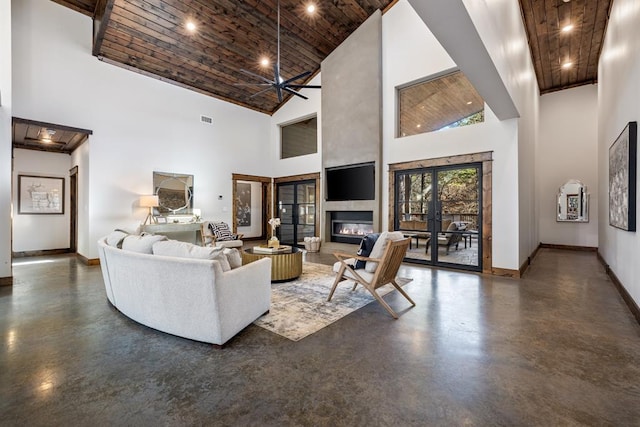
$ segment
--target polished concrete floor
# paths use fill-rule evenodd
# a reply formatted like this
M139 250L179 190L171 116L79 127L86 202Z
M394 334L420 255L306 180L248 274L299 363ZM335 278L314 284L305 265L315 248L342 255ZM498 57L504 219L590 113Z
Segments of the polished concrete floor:
M418 304L412 309L396 292L384 297L401 316L395 321L375 302L296 343L251 325L221 349L158 332L132 322L110 306L105 297L99 267L87 267L68 256L20 259L14 264L14 287L0 289L0 425L31 426L173 425L284 426L387 426L587 425L640 426L640 328L592 253L542 249L523 279L519 280L405 265L401 274L415 279L404 288ZM328 254L308 254L307 261L332 263Z

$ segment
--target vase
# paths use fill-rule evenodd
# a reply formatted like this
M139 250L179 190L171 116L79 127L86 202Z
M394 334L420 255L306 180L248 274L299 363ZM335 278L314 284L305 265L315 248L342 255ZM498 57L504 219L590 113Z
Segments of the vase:
M273 236L268 241L268 247L271 248L279 248L279 241L277 237Z

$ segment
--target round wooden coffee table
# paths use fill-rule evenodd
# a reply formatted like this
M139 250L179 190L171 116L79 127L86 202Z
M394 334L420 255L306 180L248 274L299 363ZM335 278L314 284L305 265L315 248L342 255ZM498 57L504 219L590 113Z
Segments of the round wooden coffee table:
M253 248L244 249L242 252L242 257L243 265L247 264L262 258L268 257L272 259L271 277L271 281L283 281L295 279L301 275L302 271L302 256L303 252L299 248L293 247L290 253L277 253L271 254L254 252Z

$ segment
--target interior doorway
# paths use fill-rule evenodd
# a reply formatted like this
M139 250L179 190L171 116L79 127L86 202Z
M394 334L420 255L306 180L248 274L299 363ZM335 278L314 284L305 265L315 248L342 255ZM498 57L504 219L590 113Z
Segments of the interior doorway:
M407 261L425 264L492 273L492 205L491 201L492 183L492 152L485 152L393 164L389 165L390 202L389 207L389 230L399 230L412 241L407 255Z
M319 226L318 207L319 193L319 174L310 174L276 179L276 206L275 211L282 222L277 231L277 236L282 244L293 246L304 246L304 238L318 236Z
M427 264L460 268L478 271L481 269L482 247L478 243L478 236L482 235L482 193L481 189L482 163L453 166L443 166L396 172L395 184L396 220L395 229L400 230L412 240L406 259Z
M272 179L268 177L257 176L238 174L232 174L232 195L233 199L232 216L233 220L232 224L232 228L235 233L244 233L243 240L264 240L268 238L267 233L267 221L271 216L271 202L272 196L271 183Z

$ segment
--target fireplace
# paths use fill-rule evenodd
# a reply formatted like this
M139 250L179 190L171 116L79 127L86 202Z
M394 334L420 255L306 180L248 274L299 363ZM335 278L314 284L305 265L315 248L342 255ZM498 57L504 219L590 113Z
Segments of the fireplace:
M374 232L372 217L372 212L368 211L340 211L336 212L331 212L331 241L343 243L359 244L363 236Z

